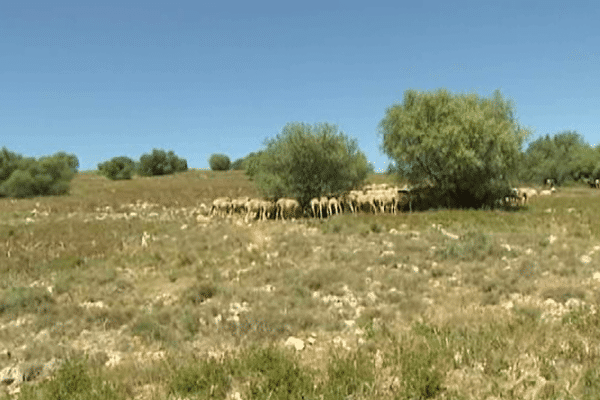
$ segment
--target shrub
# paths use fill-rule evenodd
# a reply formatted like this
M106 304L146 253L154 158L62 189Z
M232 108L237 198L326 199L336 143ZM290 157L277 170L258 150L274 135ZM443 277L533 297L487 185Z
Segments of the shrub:
M151 154L146 154L142 155L137 166L137 172L142 176L149 176L166 175L187 170L187 161L184 159L176 156L173 151L169 151L168 153L161 149L153 149Z
M231 166L231 162L228 156L223 154L212 154L209 159L209 163L211 170L218 171L224 171L229 170Z
M124 156L115 157L110 160L103 163L98 163L98 169L100 173L110 179L114 180L131 179L133 173L135 169L135 162L131 159Z
M311 125L300 123L288 123L276 138L267 141L267 148L250 162L248 168L257 183L258 188L265 197L290 197L298 199L302 207L306 207L312 198L324 195L338 195L358 185L366 178L368 167L366 156L359 149L356 141L349 138L334 125L326 123Z
M236 160L231 164L231 169L234 170L244 170L245 168L245 160L244 158L240 158Z
M69 183L74 175L74 171L69 165L69 160L65 157L58 155L46 157L42 157L38 160L31 158L24 158L4 150L0 158L4 164L3 174L10 172L9 177L0 184L0 195L10 197L16 197L20 198L37 196L42 195L60 195L68 193L69 189Z

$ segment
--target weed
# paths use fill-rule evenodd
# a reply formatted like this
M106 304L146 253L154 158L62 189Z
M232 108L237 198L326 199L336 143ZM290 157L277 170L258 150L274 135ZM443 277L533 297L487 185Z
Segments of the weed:
M298 361L287 353L274 347L261 348L253 347L248 350L244 357L245 368L255 376L250 380L249 396L253 399L281 399L300 400L314 395L315 391L312 374L299 366Z
M66 360L57 371L54 379L48 381L35 386L26 384L21 387L20 400L55 399L84 399L95 400L126 399L126 394L124 389L121 385L110 382L105 382L100 375L91 375L87 359L79 358Z
M178 395L184 397L193 396L196 398L225 398L231 386L231 379L230 371L227 364L218 362L212 359L193 362L190 362L173 371L169 380L168 389L169 394Z

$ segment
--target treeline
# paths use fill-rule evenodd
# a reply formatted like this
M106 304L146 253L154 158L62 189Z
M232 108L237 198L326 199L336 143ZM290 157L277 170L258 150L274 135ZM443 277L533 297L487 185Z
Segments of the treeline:
M4 146L0 152L0 196L20 198L48 195L61 195L69 193L70 181L77 172L79 165L78 159L75 155L59 152L51 156L45 156L38 158L26 157L10 151Z
M589 183L600 178L600 145L592 146L586 142L583 136L575 131L564 131L551 135L543 136L530 143L526 151L522 153L518 176L521 181L528 182L542 183L545 179L553 179L559 185L578 183Z
M187 171L187 160L179 157L172 151L166 152L161 149L153 149L151 153L142 155L138 162L126 156L119 156L98 164L98 171L103 175L110 179L115 180L131 179L135 173L140 176L157 176L173 174L173 173Z

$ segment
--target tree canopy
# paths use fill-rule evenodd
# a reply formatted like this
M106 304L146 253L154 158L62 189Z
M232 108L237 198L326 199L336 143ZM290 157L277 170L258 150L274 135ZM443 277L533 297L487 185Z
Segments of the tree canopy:
M270 198L290 197L298 199L303 207L309 203L311 198L323 195L338 195L356 186L366 178L368 167L366 156L359 149L356 141L351 139L338 129L336 125L325 123L311 125L304 123L288 123L276 137L266 141L266 148L250 158L247 172L252 176L263 195Z
M414 183L427 183L437 188L434 192L438 199L438 205L448 207L472 207L493 206L498 198L504 195L509 187L509 180L516 177L516 169L520 159L521 147L530 134L528 130L522 128L516 120L514 105L497 91L488 99L475 94L453 94L443 88L432 92L406 91L402 103L389 107L379 127L383 140L382 149L394 162L397 172Z

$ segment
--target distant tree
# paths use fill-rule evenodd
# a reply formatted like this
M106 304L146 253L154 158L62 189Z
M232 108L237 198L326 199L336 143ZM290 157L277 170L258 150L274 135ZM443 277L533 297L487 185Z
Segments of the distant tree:
M37 160L33 158L24 158L20 156L17 164L17 168L13 170L9 177L0 184L0 195L8 197L30 197L44 195L58 195L67 194L69 191L70 182L75 173L69 164L68 158L59 155L42 157Z
M54 154L53 157L64 159L68 162L67 163L73 172L77 174L79 166L79 161L76 155L74 154L68 154L64 151L60 151L60 152Z
M234 170L244 170L245 168L245 164L244 166L245 159L243 158L237 158L231 165L231 169Z
M389 107L380 125L380 132L383 138L382 149L394 162L399 173L413 183L435 186L435 190L429 191L429 203L444 207L468 208L495 207L498 199L505 195L510 188L509 181L513 177L520 155L521 146L531 133L520 127L514 115L514 107L510 101L504 99L498 90L489 99L473 94L452 94L444 89L431 92L405 91L402 103Z
M230 159L227 155L223 154L212 154L209 159L209 165L212 171L226 171L230 169L231 163Z
M582 177L594 175L600 163L600 155L587 143L582 135L575 131L563 131L552 136L548 135L540 137L531 143L524 154L522 163L521 174L525 180L541 182L546 178L554 179L557 184L561 185L568 181L579 181Z
M338 130L336 125L325 123L312 125L301 123L288 123L274 139L267 140L265 150L250 159L247 171L252 174L260 192L265 196L271 198L290 197L298 199L302 207L306 207L312 198L327 194L338 195L358 185L366 178L368 165L365 155L358 148L357 142Z
M4 146L0 152L0 182L7 180L15 170L19 167L19 163L23 158L22 156L16 153L11 152Z
M252 180L254 176L258 173L258 168L260 164L260 159L264 152L263 150L258 150L260 151L250 153L245 157L244 162L246 173L250 178Z
M102 163L98 163L98 169L101 174L112 180L120 180L131 179L133 174L135 170L135 162L131 158L124 156L116 157Z
M140 176L155 176L172 174L176 172L182 172L187 170L187 162L185 159L177 157L173 151L169 151L168 153L161 149L153 149L151 154L145 154L140 157L140 161L137 164L137 171Z

